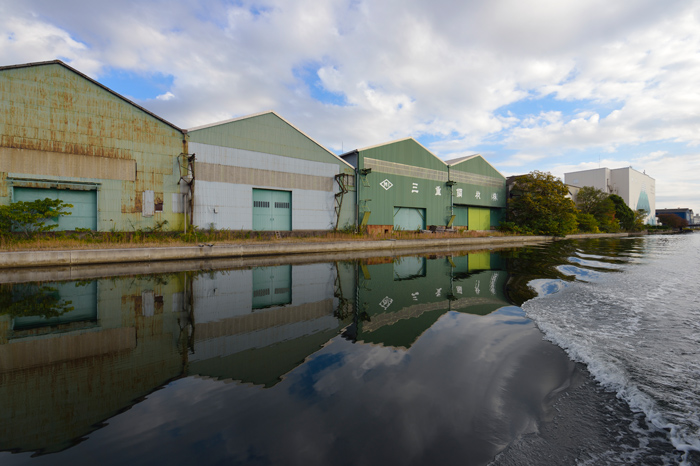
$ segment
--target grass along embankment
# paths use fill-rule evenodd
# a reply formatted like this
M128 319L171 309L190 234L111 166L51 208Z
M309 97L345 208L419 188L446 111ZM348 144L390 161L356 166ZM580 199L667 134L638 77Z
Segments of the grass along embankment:
M389 255L400 251L434 249L440 248L504 247L547 241L556 239L548 236L515 236L494 232L468 232L459 233L434 233L400 232L388 235L371 236L333 232L320 234L312 233L302 237L300 232L295 232L295 236L279 237L259 234L254 237L229 239L223 239L219 231L199 238L203 241L191 242L162 233L163 238L125 238L120 242L95 241L97 233L88 238L39 238L13 243L14 248L0 252L0 268L6 268L96 265L97 264L195 260L312 254L375 250L385 250ZM628 233L595 235L573 235L569 238L624 236Z
M274 232L236 231L225 230L199 230L185 234L176 232L54 232L34 235L30 237L18 234L0 236L0 252L20 251L105 249L172 247L186 247L201 244L252 244L273 242L298 243L392 240L495 237L512 236L508 234L494 231L471 231L424 233L412 231L398 231L388 234L374 235L360 234L337 231L304 231L280 232L279 236Z

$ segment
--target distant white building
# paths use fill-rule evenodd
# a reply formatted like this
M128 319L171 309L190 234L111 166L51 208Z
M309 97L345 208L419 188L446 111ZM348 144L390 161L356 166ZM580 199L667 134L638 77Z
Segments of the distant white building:
M632 210L642 209L648 213L644 223L655 225L655 180L649 176L630 167L615 169L603 168L565 173L565 184L581 188L588 186L599 189L606 193L619 195Z

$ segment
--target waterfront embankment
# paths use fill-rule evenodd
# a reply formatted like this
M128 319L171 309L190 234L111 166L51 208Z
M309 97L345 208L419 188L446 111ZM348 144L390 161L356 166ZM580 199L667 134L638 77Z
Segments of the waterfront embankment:
M182 261L274 256L285 256L370 251L383 251L388 253L422 251L441 248L452 249L456 248L489 247L498 248L545 242L560 239L547 236L490 236L484 237L425 239L314 242L296 242L278 241L229 244L199 244L194 246L98 249L19 251L0 252L0 269L51 267L69 267L104 264L145 263L164 261ZM630 235L624 232L619 234L571 235L565 238L604 237L617 237Z

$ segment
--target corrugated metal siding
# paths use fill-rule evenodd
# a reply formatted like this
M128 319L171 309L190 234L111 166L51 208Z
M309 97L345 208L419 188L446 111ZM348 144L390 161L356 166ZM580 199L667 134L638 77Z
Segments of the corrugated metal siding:
M194 224L203 228L213 227L219 229L248 230L253 229L252 191L259 186L199 181L196 190ZM326 230L331 229L335 226L334 209L334 196L333 192L305 190L292 190L292 230Z
M200 181L207 181L257 185L282 188L295 189L306 189L322 191L334 191L334 185L333 177L329 176L318 176L266 170L243 168L211 164L199 163L197 166L197 179Z
M450 180L457 182L453 187L454 204L464 204L487 207L498 209L504 209L506 205L506 182L504 177L479 155L465 161L449 167Z
M371 212L369 225L394 225L394 207L403 207L419 209L425 209L425 225L446 225L450 216L450 193L446 184L448 172L446 165L414 140L410 139L395 142L359 151L359 163L361 169L372 168L371 174L361 176L357 183L360 194L361 210Z
M365 186L360 181L360 200L369 199L366 204L366 210L372 211L369 224L374 225L393 225L394 207L405 207L425 209L426 213L426 225L445 225L449 218L450 195L447 187L444 182L405 177L373 171L365 177L369 186Z
M334 176L340 173L348 174L354 179L354 170L342 162L339 166L331 157L326 157L326 163L241 149L190 142L189 151L197 154L197 175L195 201L195 225L206 228L214 224L215 228L252 229L252 188L265 188L291 190L293 194L292 229L333 229L336 223L334 195L341 190ZM351 191L344 195L340 218L340 227L354 224L355 214L355 193Z
M448 179L448 174L446 170L438 170L414 166L366 157L364 159L364 168L388 174L404 176L414 178L418 178L426 180L441 181L446 182Z
M369 158L402 164L414 167L420 167L447 172L447 166L440 160L413 139L407 139L373 147L360 151L362 159ZM363 164L360 168L366 168Z
M102 191L98 230L143 228L154 225L156 221L167 220L171 229L183 228L184 214L171 212L171 193L179 193L177 157L183 150L183 133L58 63L0 70L0 171L10 174L13 178L63 180L100 183ZM164 211L148 218L142 216L141 193L147 190L155 191L156 199L165 202ZM4 195L0 202L9 203L9 198Z
M217 146L242 149L257 152L325 163L335 163L339 165L345 165L341 161L305 135L273 113L268 113L261 115L255 116L200 129L195 129L188 132L190 141Z

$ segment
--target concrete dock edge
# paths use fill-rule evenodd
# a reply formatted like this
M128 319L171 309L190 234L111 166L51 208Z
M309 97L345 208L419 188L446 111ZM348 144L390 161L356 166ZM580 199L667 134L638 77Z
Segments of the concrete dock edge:
M0 269L33 267L78 266L86 265L166 261L201 260L224 258L234 258L327 253L355 251L384 250L390 253L404 249L427 249L465 247L489 245L496 247L516 246L532 243L539 243L558 239L547 236L495 236L493 237L425 239L407 240L366 240L335 242L287 242L283 241L248 244L218 244L212 245L202 244L193 246L181 247L131 248L49 251L43 250L32 251L0 252ZM620 234L572 235L566 239L628 236L627 232Z

